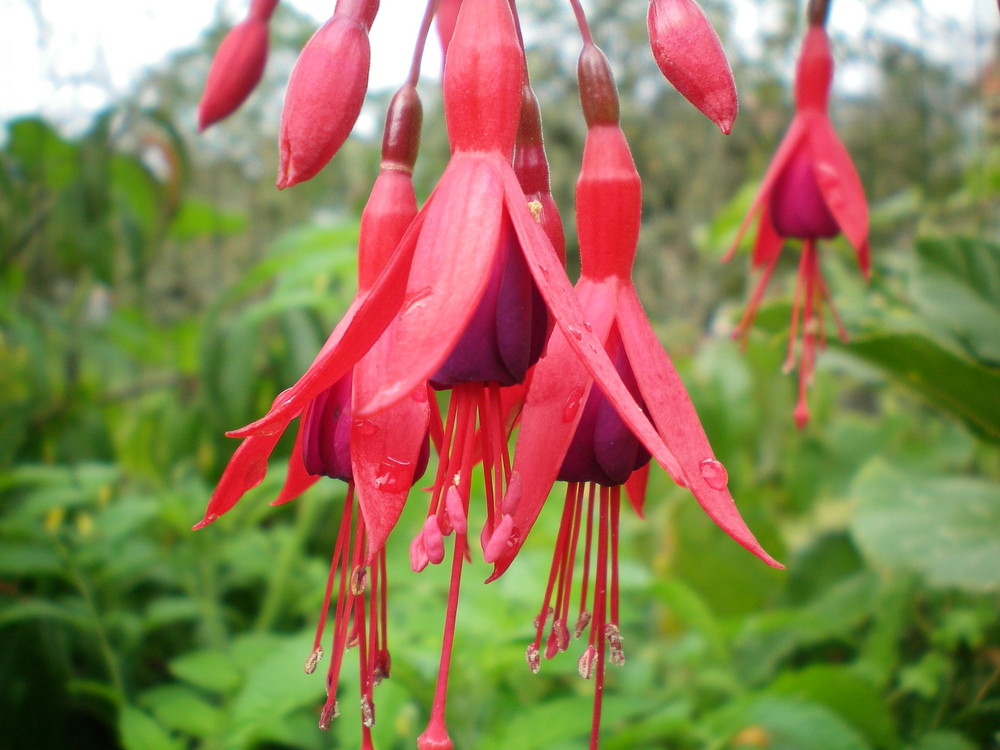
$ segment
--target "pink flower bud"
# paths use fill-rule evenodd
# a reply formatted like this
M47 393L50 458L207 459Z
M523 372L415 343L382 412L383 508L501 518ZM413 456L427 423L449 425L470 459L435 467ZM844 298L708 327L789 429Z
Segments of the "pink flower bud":
M290 77L281 117L279 141L280 157L278 187L284 188L312 178L327 164L348 137L359 115L367 89L370 58L368 26L356 19L338 12L314 34L302 51Z
M737 114L738 104L734 80L719 38L699 5L693 0L651 0L647 20L649 36L653 55L662 73L672 85L725 133L729 133Z
M247 98L259 82L264 70L268 53L268 20L276 4L275 0L253 4L248 18L231 29L224 38L213 59L206 81L205 89L198 109L198 128L203 131L212 124L232 114Z

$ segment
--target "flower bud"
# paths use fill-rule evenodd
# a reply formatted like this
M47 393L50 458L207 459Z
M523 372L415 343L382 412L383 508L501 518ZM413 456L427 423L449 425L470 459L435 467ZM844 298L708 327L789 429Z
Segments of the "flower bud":
M649 7L647 21L650 42L654 58L662 73L676 89L725 133L729 133L737 114L738 104L734 80L720 41L711 24L695 0L652 0Z
M281 118L279 140L280 157L278 187L284 188L312 178L325 166L343 144L353 128L361 109L367 89L370 58L368 26L356 19L340 13L339 11L316 32L303 49L290 76Z
M277 0L269 0L270 7L253 6L249 16L226 34L213 59L206 81L205 88L198 110L198 128L202 131L214 123L232 114L247 98L259 82L264 70L268 53L268 20Z

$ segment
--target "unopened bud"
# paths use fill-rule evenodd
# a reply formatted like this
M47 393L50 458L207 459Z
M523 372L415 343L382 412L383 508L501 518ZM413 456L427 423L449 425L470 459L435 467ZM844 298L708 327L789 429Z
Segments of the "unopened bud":
M725 133L729 133L737 114L738 106L735 85L727 58L720 41L711 24L695 0L652 0L649 6L647 21L649 38L654 58L665 78L687 99Z

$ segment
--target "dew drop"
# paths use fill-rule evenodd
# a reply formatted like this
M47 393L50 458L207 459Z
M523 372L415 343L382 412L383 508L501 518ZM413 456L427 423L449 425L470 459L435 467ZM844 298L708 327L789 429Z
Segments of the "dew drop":
M411 476L409 470L410 466L408 462L398 460L391 457L387 457L381 461L374 481L376 487L386 492L398 492L408 489Z
M401 312L402 315L410 314L427 298L433 293L433 288L428 286L408 293L405 296Z
M584 319L583 324L584 329L591 333L593 329L592 325L589 320L585 320Z
M574 421L582 403L585 389L581 386L577 386L568 396L564 408L562 418L564 422L568 423Z
M712 458L702 460L699 464L700 474L707 484L714 489L719 490L725 490L728 484L728 474L726 469L720 462Z
M583 334L579 329L573 326L567 326L568 331L577 341L582 340Z
M370 420L355 420L354 425L355 429L362 435L367 436L373 436L379 432L379 426Z

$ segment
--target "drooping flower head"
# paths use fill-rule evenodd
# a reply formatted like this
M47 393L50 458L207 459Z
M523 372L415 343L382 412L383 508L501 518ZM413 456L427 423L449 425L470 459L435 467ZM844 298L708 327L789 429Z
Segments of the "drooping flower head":
M678 484L689 489L711 518L738 542L770 564L778 565L760 546L742 520L728 490L725 468L715 458L686 390L645 316L631 280L641 215L641 183L620 126L617 93L608 63L602 52L588 40L579 60L580 91L588 132L577 190L577 219L582 275L576 289L585 317L584 329L597 338L635 402L646 412L667 449L666 454L629 427L569 344L582 332L554 330L544 355L536 366L521 416L510 487L503 504L511 508L511 525L521 531L512 544L488 548L487 560L496 564L491 580L501 575L513 561L555 481L569 483L544 603L536 622L536 638L527 650L528 665L537 672L542 654L548 659L569 648L571 619L569 611L578 547L583 546L582 578L574 634L589 638L578 663L581 676L596 679L591 748L597 747L605 662L625 663L619 624L617 559L620 488L645 466L653 453ZM636 511L641 514L640 494L633 498ZM551 622L548 638L542 635Z
M833 60L825 27L826 2L810 3L810 21L798 60L795 84L796 114L773 159L726 259L731 258L750 223L757 218L757 231L752 254L753 267L763 269L761 277L734 335L745 340L767 285L787 239L801 239L802 250L793 305L788 354L783 368L788 372L798 364L799 390L794 416L799 429L805 427L809 417L806 393L812 378L818 346L825 345L823 306L828 305L842 339L847 334L838 317L819 267L818 240L843 234L855 250L857 261L866 279L870 271L868 208L861 181L827 114L833 72ZM797 336L801 335L801 345L796 353Z
M655 61L663 74L676 89L726 134L730 132L738 111L738 103L735 84L728 61L717 34L702 9L695 0L651 0L647 17L648 34Z
M268 23L279 0L252 0L247 18L232 28L223 39L214 57L206 79L205 89L198 107L198 128L202 131L214 123L229 116L244 102L260 81L265 67L268 54Z
M387 580L385 543L400 514L411 486L424 472L429 458L428 427L430 408L425 384L407 398L380 413L361 420L353 419L354 403L370 396L373 377L384 365L385 348L377 343L354 364L347 362L336 380L295 401L286 418L269 430L248 435L230 461L197 529L206 525L231 508L245 492L263 479L268 457L291 418L301 414L300 425L284 486L274 505L294 499L323 475L349 483L312 653L306 663L307 674L314 671L324 653L321 643L327 618L333 601L333 644L326 678L327 698L319 723L325 729L339 712L337 689L345 648L358 645L361 690L360 715L364 748L371 748L370 730L374 722L374 687L389 674L390 660L386 637ZM381 170L362 216L359 244L359 299L364 299L392 257L396 246L418 210L411 177L418 146L421 112L415 88L410 83L398 91L390 105L383 142ZM281 396L275 404L287 403Z

